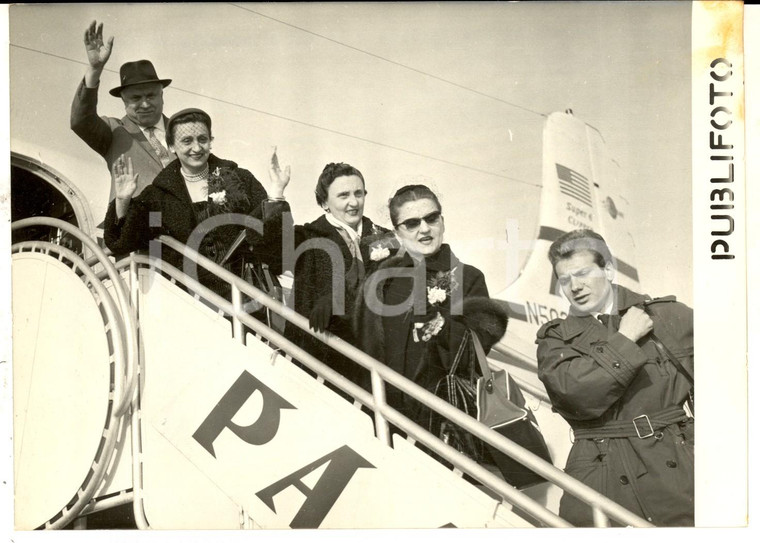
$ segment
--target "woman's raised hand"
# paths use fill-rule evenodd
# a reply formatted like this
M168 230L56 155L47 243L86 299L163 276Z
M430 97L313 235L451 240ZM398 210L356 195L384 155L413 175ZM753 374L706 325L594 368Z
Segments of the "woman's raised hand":
M290 165L286 166L283 171L280 167L277 152L277 148L275 147L271 158L269 172L270 181L269 194L269 198L282 198L285 190L290 180Z
M125 158L123 154L114 162L112 170L115 188L115 199L129 201L136 191L139 174L135 174L131 158Z

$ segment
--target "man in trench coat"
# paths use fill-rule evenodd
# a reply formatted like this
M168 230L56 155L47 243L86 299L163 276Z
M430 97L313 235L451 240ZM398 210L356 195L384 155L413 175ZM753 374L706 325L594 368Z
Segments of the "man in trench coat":
M555 410L563 416L573 429L574 442L566 464L566 472L657 526L694 526L693 333L693 315L691 309L670 297L653 299L612 283L614 267L610 251L602 237L589 230L576 230L563 235L552 244L549 254L559 284L571 305L568 317L546 323L537 333L538 376L545 386ZM560 502L560 515L577 526L593 526L591 507L566 493Z

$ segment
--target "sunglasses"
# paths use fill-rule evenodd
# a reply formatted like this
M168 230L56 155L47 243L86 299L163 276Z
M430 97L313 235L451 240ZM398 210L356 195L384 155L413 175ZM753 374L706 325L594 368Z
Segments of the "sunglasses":
M408 231L414 231L418 229L421 225L422 221L429 225L435 225L439 223L442 218L442 213L439 211L435 211L421 218L410 218L398 223L397 227L402 226Z

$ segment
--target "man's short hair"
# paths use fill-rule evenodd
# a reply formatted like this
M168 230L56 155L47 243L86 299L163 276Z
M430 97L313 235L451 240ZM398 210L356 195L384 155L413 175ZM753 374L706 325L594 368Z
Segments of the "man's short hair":
M577 252L585 250L591 252L594 256L594 261L600 268L604 268L608 262L612 262L612 255L603 237L597 233L589 229L579 229L565 233L552 243L549 250L549 258L556 275L556 266L557 262L571 257Z

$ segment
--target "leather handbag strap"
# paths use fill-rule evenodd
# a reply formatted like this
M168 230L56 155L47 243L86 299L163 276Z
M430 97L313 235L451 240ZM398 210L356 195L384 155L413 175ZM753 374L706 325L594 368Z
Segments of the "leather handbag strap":
M448 373L450 376L454 376L465 351L467 345L468 337L471 331L467 330L461 342L460 343L452 365Z
M481 371L483 377L486 379L487 387L492 389L492 373L488 364L486 355L481 343L477 335L473 330L468 330L472 338L475 351Z
M246 231L244 227L237 237L230 246L220 263L220 265L224 265L234 253L245 239L246 235Z
M266 282L267 290L271 295L276 296L276 288L273 281L271 272L267 264L262 263L262 269L264 276Z

